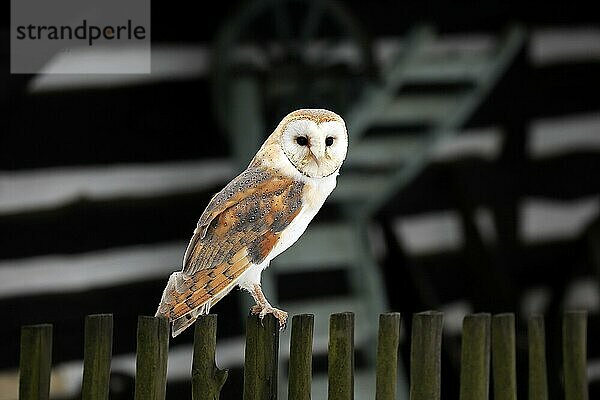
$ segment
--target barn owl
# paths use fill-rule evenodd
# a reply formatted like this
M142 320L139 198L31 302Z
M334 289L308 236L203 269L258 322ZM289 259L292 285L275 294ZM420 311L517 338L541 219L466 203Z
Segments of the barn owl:
M162 296L156 315L168 318L173 324L172 335L176 336L193 323L199 315L208 314L210 308L237 286L249 292L256 304L250 311L261 318L270 313L278 319L281 329L286 325L287 313L274 307L269 303L261 289L261 274L273 259L297 241L335 187L337 176L347 153L348 137L344 120L334 112L322 109L301 109L288 114L266 140L246 169L212 198L200 218L183 258L183 269L171 275Z

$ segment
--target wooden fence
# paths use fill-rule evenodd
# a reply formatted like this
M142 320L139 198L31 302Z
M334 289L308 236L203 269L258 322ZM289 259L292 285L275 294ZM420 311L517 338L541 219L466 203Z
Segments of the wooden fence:
M493 378L494 400L516 400L515 318L513 314L474 314L464 317L463 326L460 383L460 400L487 400L490 389L490 367ZM279 333L277 320L269 315L261 322L255 315L248 318L246 337L243 398L247 400L277 399ZM441 345L443 316L441 312L429 311L413 315L410 360L410 400L440 400ZM167 320L142 316L138 319L135 400L165 400L169 329ZM85 320L85 338L82 400L108 399L113 327L112 314L90 315ZM52 325L23 326L21 334L20 377L19 395L21 400L48 399L50 382L52 335ZM354 313L339 313L330 316L328 358L328 400L353 400L354 370ZM192 399L197 400L219 399L220 392L227 379L227 371L219 370L215 363L217 316L209 315L199 318L195 325L192 376ZM563 319L562 337L565 398L569 400L588 400L586 373L586 346L587 314L583 312L565 312ZM295 315L291 322L291 332L288 391L290 400L310 400L312 352L313 315ZM376 361L376 400L396 399L401 318L398 313L380 314ZM546 400L548 396L543 316L531 316L528 325L529 355L529 400Z

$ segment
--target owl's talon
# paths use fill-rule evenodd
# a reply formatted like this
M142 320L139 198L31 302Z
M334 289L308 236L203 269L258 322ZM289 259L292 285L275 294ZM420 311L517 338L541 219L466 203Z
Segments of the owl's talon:
M258 305L255 305L251 307L250 312L251 315L256 315L261 313L263 309L263 308Z
M250 311L252 315L258 315L261 322L267 314L271 314L279 321L280 330L284 330L287 325L288 313L284 311L270 306L262 307L258 305L254 305L256 306L251 307Z

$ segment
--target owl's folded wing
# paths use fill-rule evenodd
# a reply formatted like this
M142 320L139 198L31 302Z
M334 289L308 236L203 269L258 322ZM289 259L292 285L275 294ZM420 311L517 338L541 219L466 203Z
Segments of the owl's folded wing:
M274 175L262 169L248 169L233 180L222 190L213 197L200 219L184 256L183 271L189 277L200 270L212 268L225 261L234 260L234 255L246 248L253 263L258 264L264 259L266 253L274 246L275 242L269 243L269 238L284 230L299 212L302 206L302 191L303 183L292 179ZM256 247L262 243L261 248Z
M212 304L219 300L236 282L243 272L251 265L261 263L273 249L279 239L280 234L298 214L302 207L302 191L303 183L292 179L271 175L263 170L247 170L236 178L212 199L200 220L184 256L184 268L174 285L170 295L163 299L167 302L159 307L173 320L186 314L210 300Z

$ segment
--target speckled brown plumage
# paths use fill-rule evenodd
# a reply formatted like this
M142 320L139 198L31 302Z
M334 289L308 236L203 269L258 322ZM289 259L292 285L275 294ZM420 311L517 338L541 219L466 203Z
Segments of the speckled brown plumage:
M222 291L235 284L236 279L252 264L260 264L277 243L280 232L284 230L300 211L302 206L301 196L303 183L272 174L262 169L249 169L237 177L213 197L201 218L185 253L183 273L176 284L165 292L158 311L172 320L179 318L213 298Z

